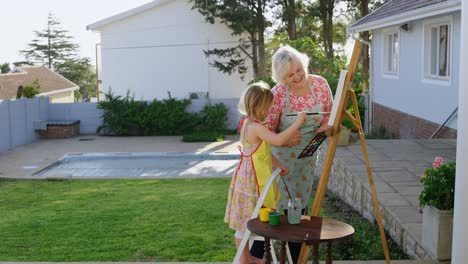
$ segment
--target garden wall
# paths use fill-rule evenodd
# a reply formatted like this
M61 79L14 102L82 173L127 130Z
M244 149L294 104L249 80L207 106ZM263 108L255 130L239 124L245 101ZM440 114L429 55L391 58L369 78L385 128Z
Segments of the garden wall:
M38 139L35 123L42 120L80 120L80 134L94 134L101 123L102 110L97 109L97 103L62 103L52 104L47 97L37 97L39 98L11 100L0 100L0 153L22 145L28 144ZM237 110L238 98L230 99L215 99L211 100L211 104L224 103L229 110L226 126L231 129L236 129L240 116ZM187 110L190 112L199 112L208 101L203 99L192 100Z
M0 100L0 153L32 142L38 138L38 136L35 132L34 127L34 122L40 120L45 120L48 116L48 107L49 105L48 98L36 98L32 99L6 100Z

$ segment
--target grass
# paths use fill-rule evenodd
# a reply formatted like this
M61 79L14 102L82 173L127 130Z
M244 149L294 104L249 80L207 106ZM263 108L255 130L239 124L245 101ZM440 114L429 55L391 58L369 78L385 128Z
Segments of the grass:
M195 261L220 262L231 261L235 253L233 233L223 222L229 179L185 179L183 180L85 180L63 181L30 181L0 180L0 260L5 261ZM359 259L366 256L384 259L376 227L371 225L360 217L347 212L334 200L326 199L324 214L340 220L339 216L350 217L347 222L354 226L356 230L354 242L347 246L335 246L335 251L342 252L335 259L339 260L342 256ZM391 248L392 253L397 249Z
M321 212L321 216L328 217L342 221L349 224L354 227L355 231L353 238L346 242L342 243L335 243L333 247L333 259L354 260L385 260L384 256L381 241L380 235L377 224L371 225L368 220L362 218L360 214L354 210L335 195L328 193L324 201L323 207ZM395 260L404 260L409 258L390 237L388 233L386 233L387 245L389 249L390 259ZM320 249L321 259L325 259L325 244L323 244Z

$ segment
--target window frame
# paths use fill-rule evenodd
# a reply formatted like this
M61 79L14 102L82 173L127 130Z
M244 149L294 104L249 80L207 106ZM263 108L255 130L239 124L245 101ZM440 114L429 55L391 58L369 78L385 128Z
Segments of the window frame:
M422 40L423 47L422 52L422 82L437 85L446 86L450 86L453 73L453 16L445 16L437 18L423 21ZM431 43L432 37L432 29L437 27L437 36L440 36L440 26L448 25L447 52L447 76L441 76L438 74L434 75L430 73L433 66L432 64L432 60L430 57L432 53L432 47ZM437 45L436 57L436 61L435 65L436 69L436 72L438 72L440 52L440 47L441 46ZM440 40L440 37L437 37L436 40Z
M383 57L382 62L382 76L387 78L398 79L399 79L400 61L401 36L400 31L398 27L392 27L394 28L387 29L382 31L382 40L383 46L382 44L383 49L382 53ZM394 71L388 71L389 56L388 52L389 46L388 42L388 37L392 36L392 40L395 34L399 35L398 36L398 45L397 49L396 49L392 49L393 53L394 54L395 54L395 50L397 50L397 52L398 58L397 56L396 70ZM392 43L394 46L394 41L392 41Z

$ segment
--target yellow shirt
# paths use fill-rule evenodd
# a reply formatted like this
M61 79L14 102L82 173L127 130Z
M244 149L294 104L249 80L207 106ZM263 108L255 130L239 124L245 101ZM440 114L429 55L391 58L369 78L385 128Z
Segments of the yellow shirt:
M272 173L272 158L271 145L263 141L262 141L256 151L252 155L252 160L255 173L259 190L259 196L261 193L265 185ZM278 187L277 183L275 180L269 189L263 204L265 207L272 208L276 209L277 203L281 197Z

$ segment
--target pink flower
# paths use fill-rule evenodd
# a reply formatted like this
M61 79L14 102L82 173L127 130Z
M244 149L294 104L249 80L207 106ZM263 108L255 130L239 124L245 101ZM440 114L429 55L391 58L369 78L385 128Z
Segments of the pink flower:
M428 176L425 174L423 174L419 176L420 179L425 178Z
M433 168L435 169L442 165L444 161L445 160L441 157L439 156L437 157L436 157L433 163Z

